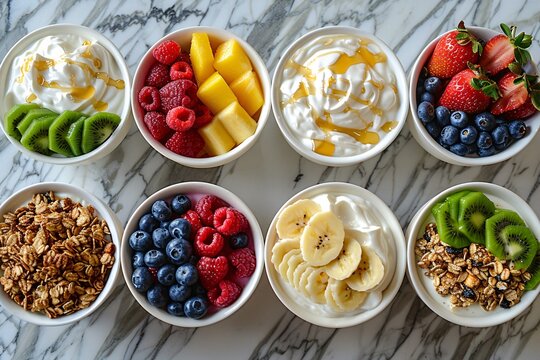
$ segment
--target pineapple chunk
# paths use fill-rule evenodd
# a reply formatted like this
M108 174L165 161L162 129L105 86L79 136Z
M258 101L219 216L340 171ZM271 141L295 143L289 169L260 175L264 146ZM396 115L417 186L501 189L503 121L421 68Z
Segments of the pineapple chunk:
M238 100L228 85L219 73L214 72L205 82L201 84L197 92L197 97L210 109L213 114L217 114L231 103Z
M212 156L220 155L225 153L232 149L235 145L234 139L228 134L226 130L221 123L221 122L214 118L211 123L200 129L198 131L201 136L204 140L206 145L207 152Z
M214 57L207 33L193 33L192 38L190 52L190 57L197 84L201 84L215 71L213 67Z
M215 116L215 119L219 119L219 120L226 130L233 138L237 145L241 144L246 139L255 133L258 124L253 120L242 106L238 102L234 102L228 106Z
M257 75L252 71L248 71L242 75L230 84L231 89L238 99L239 103L247 112L251 116L257 112L257 110L261 108L264 103L264 99Z
M252 70L251 62L239 43L235 39L231 39L218 46L215 54L214 67L223 77L229 85L232 82L245 72Z

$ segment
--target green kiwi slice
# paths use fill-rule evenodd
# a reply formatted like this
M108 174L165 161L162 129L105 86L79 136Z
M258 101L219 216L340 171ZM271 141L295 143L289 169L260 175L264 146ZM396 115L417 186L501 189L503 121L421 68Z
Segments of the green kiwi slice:
M59 115L51 125L49 131L49 146L50 150L59 154L70 157L75 156L71 149L70 145L66 139L70 126L83 116L83 113L68 110Z
M5 123L6 131L8 135L13 137L19 141L21 137L21 133L17 130L17 126L23 119L27 115L30 110L39 108L39 105L31 103L29 104L19 104L12 107L7 113L5 117Z
M457 221L459 216L459 213L460 199L466 195L470 193L471 192L467 190L463 190L463 191L458 192L451 195L447 197L446 201L449 203L449 207L452 218Z
M497 210L494 215L487 219L485 224L486 234L486 248L495 256L499 259L506 259L505 248L505 243L501 236L501 233L504 228L509 225L514 225L525 226L525 224L519 215L514 211L503 209L505 210Z
M535 289L538 284L539 282L540 284L540 249L539 249L536 254L531 264L527 269L527 273L528 271L531 275L531 278L526 282L525 286L525 290L531 290Z
M472 192L459 199L459 204L458 229L473 243L485 244L485 240L486 236L485 231L485 220L494 215L495 207L492 201L487 198L482 192Z
M84 127L84 122L87 116L81 116L78 120L71 124L69 128L66 136L66 140L69 145L71 150L75 156L79 156L83 154L81 147L83 127Z
M81 146L83 153L89 153L106 141L120 123L120 117L115 114L104 112L100 112L88 117L84 122Z
M507 256L507 260L512 260L514 264L515 269L526 269L530 266L536 255L538 250L538 241L530 229L524 226L512 225L507 225L501 232L501 237L505 242L505 249Z
M451 216L449 204L448 202L444 202L439 206L435 215L435 219L440 239L444 243L455 248L462 248L468 246L470 243L469 239L463 234L458 230L458 224Z
M45 108L36 108L38 109L33 109L28 111L27 115L20 121L16 128L22 136L28 128L32 122L36 119L43 117L47 115L53 115L57 116L59 115L50 110Z
M45 155L51 155L51 152L49 148L49 129L51 125L54 121L57 115L53 115L44 117L34 120L26 130L21 139L21 144L26 148L32 151L41 153Z

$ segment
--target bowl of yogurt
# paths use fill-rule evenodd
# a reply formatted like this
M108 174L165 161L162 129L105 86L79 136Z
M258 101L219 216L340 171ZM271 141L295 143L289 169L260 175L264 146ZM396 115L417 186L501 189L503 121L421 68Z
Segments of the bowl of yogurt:
M342 26L320 28L306 34L297 40L287 49L277 65L272 82L272 106L277 123L286 140L299 154L312 161L327 166L346 166L360 163L378 154L390 145L400 132L406 120L408 97L406 77L402 65L389 47L375 36L355 28Z
M128 69L122 54L111 41L95 30L80 25L58 24L44 27L27 34L10 49L0 65L0 88L4 89L3 98L0 102L1 127L6 136L17 149L34 159L55 164L79 164L93 162L108 154L117 147L127 134L131 122L130 107L130 92L131 84Z
M265 257L266 271L273 290L282 303L297 316L315 325L333 328L350 327L367 321L381 312L392 302L402 283L406 267L404 234L396 217L384 202L371 192L353 184L336 182L316 185L298 193L283 205L274 218L267 233L265 245Z

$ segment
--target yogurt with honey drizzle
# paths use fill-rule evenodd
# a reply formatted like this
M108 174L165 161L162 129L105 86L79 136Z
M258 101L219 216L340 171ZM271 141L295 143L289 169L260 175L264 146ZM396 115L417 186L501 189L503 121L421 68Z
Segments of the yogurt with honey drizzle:
M70 110L91 114L101 110L120 114L123 106L125 84L118 65L111 54L100 44L72 34L44 37L36 42L13 60L11 72L6 95L4 100L5 108L11 108L14 104L29 103L35 103L54 111L59 112Z
M315 38L297 50L285 64L280 87L280 97L283 114L292 132L304 146L319 154L327 156L353 156L369 150L398 125L396 118L400 104L395 75L387 62L387 56L374 42L366 38L350 35L328 35Z

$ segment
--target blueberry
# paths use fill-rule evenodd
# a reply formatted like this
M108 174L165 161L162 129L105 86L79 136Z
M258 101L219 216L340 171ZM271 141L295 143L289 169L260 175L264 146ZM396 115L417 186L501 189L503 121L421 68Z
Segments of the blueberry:
M482 132L479 133L476 144L477 144L478 149L486 149L492 147L493 143L493 140L491 136L488 132Z
M435 122L430 122L425 125L427 132L433 137L431 138L437 139L440 137L441 127Z
M499 125L491 132L493 142L495 145L499 144L499 145L508 143L508 142L510 138L510 134L507 126L505 125Z
M476 142L478 136L478 132L474 126L468 126L466 127L460 131L460 141L464 144L468 145L472 144Z
M423 85L421 85L419 84L416 89L416 97L417 103L418 105L421 101L421 97L424 92L424 90Z
M427 232L425 233L424 233L423 237L426 241L430 242L431 241L431 237Z
M161 222L161 221L165 221L169 220L172 214L172 212L167 203L163 200L159 200L155 202L152 205L151 211L154 218Z
M163 221L162 223L161 221L159 227L162 228L168 229L169 227L170 221Z
M172 303L167 304L167 312L172 315L176 316L183 317L185 316L184 309L184 305L183 303L175 302L170 302Z
M129 239L129 244L132 249L136 251L145 251L151 248L152 244L150 236L147 232L140 230L138 230L131 234L130 238Z
M158 227L159 223L152 215L153 214L145 214L140 218L139 223L139 229L151 234L156 227Z
M503 298L503 299L500 303L500 307L505 309L509 309L511 306L510 302L505 298Z
M496 122L494 117L491 113L487 112L482 112L484 113L477 114L475 117L474 121L475 125L479 131L485 131L489 132L493 130L496 126Z
M248 238L247 234L242 232L231 236L229 240L231 248L236 249L243 248L247 246L248 244Z
M491 146L491 147L483 149L484 148L479 148L478 151L478 155L481 157L486 157L494 155L496 152L496 148L493 146Z
M190 258L192 254L192 246L187 240L181 239L174 239L167 244L166 248L166 252L168 259L169 257L170 262L176 265L180 265L187 262Z
M451 114L448 108L447 108L443 106L438 106L435 110L436 120L438 124L442 127L446 126L450 124L450 118Z
M419 75L418 81L418 85L423 87L424 82L428 75L428 71L426 67L423 67L420 72Z
M456 255L458 254L462 254L463 249L455 248L447 245L445 249L448 254Z
M418 105L418 107L417 111L418 117L424 124L431 122L434 118L434 108L433 106L430 102L424 101Z
M446 149L447 150L451 149L450 148L450 146L443 141L442 140L440 137L438 140L439 145Z
M138 267L133 271L131 280L136 290L140 292L144 292L148 290L153 284L153 279L151 274L147 267Z
M435 102L435 96L432 94L428 92L425 92L421 95L420 100L422 102L428 102L432 104L436 103Z
M442 91L443 87L443 83L441 79L437 77L430 77L425 80L424 85L425 91L429 92L436 96L440 95Z
M165 289L162 285L156 284L147 291L147 299L150 304L157 307L162 307L166 304L168 299L167 300L168 295Z
M184 264L179 266L176 272L176 280L179 284L184 285L190 286L195 284L198 280L199 276L198 275L198 271L194 265L189 263Z
M144 257L144 261L147 266L150 267L159 267L165 264L166 260L166 259L165 255L161 251L154 249L152 249L145 253Z
M497 117L496 119L495 117L496 125L507 124L507 121L503 118Z
M474 290L473 290L466 286L465 285L462 294L462 296L469 299L474 299L476 298L476 294L475 294Z
M474 260L473 258L471 261L471 265L474 267L482 267L484 265L483 262Z
M176 279L175 276L176 268L174 265L170 264L165 264L158 269L157 276L158 282L166 286L170 286L174 284Z
M172 199L171 206L172 206L172 210L177 214L181 215L191 209L191 205L192 205L190 200L187 196L183 195L177 195Z
M171 240L171 237L169 232L168 229L159 227L154 230L152 234L152 238L154 246L159 249L164 249L169 241Z
M525 135L527 131L527 127L523 121L516 120L511 122L508 125L509 132L511 137L515 139L520 139Z
M205 298L199 296L195 296L190 298L185 302L184 307L184 311L187 317L195 319L198 319L205 315L207 311L207 302Z
M472 143L474 144L470 144L466 145L468 146L468 154L477 154L478 150L476 143Z
M134 268L136 268L145 266L144 259L144 253L142 252L137 252L133 255L132 260L133 269Z
M199 283L196 283L196 284L192 286L192 291L191 291L194 296L201 296L205 297L207 293L206 289Z
M464 144L457 142L459 143L454 144L450 146L449 150L453 153L460 156L464 156L468 154L469 150L468 146Z
M175 238L179 238L188 239L190 238L191 229L191 225L187 220L182 218L180 218L173 220L169 225L169 231L171 235Z
M462 111L456 111L451 114L450 119L450 123L454 126L461 129L467 127L465 126L469 125L469 121L468 117L466 113Z
M459 136L459 130L455 127L451 125L447 125L449 126L446 126L442 129L441 134L440 140L442 145L445 145L450 146L458 142Z
M169 288L169 296L171 300L178 302L183 302L187 300L191 295L192 291L191 287L185 285L175 284Z

